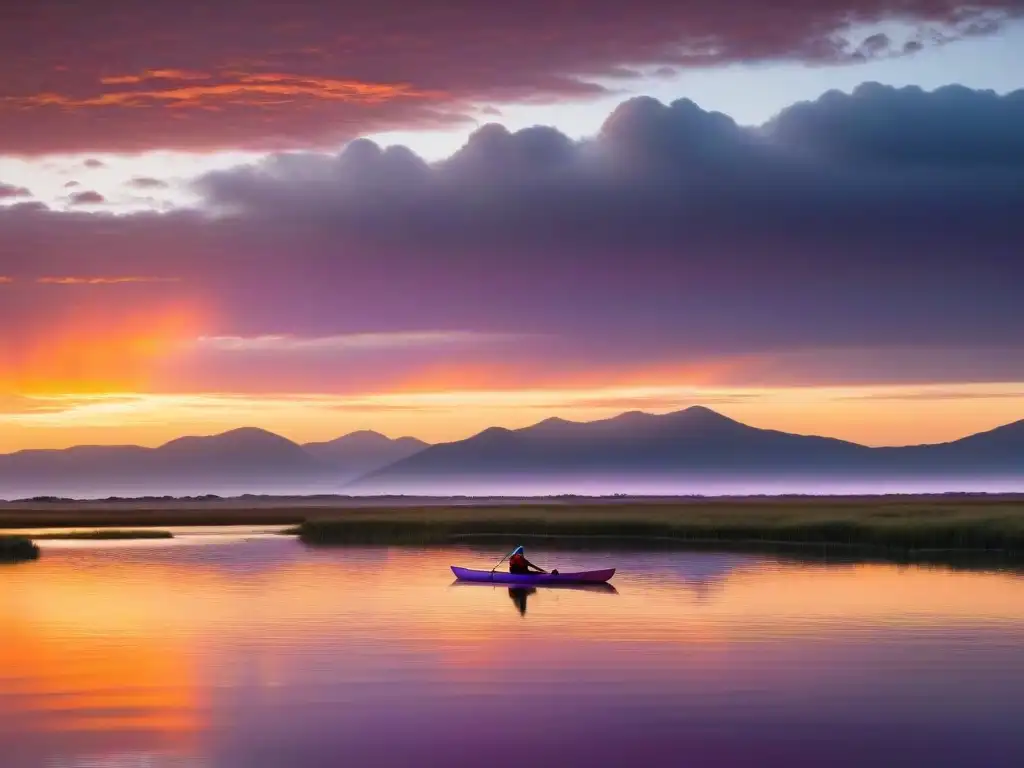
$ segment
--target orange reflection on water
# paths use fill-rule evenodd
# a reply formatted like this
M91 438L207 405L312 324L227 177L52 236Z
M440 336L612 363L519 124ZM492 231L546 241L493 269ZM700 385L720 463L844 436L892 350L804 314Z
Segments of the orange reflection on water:
M18 622L5 614L4 642L0 646L0 678L7 701L15 701L21 713L30 713L33 730L49 732L89 731L149 731L180 747L183 737L197 733L201 727L199 684L182 648L157 637L146 637L143 642L112 643L109 638L91 638L86 634L65 635L48 627Z
M1024 580L1014 575L874 565L840 566L803 565L711 553L529 552L533 562L563 571L616 565L616 593L547 589L516 595L503 586L453 586L449 564L488 567L502 554L489 551L307 548L291 538L267 535L257 542L199 543L185 535L168 543L44 545L41 561L0 570L0 747L36 737L36 756L59 744L66 754L197 754L212 747L243 751L269 733L292 745L318 737L331 757L365 735L364 757L388 746L372 735L376 728L394 728L398 710L415 736L446 727L439 713L453 713L453 734L477 711L540 700L570 712L598 694L644 706L670 702L702 714L710 704L721 723L730 724L736 702L769 721L780 705L794 718L831 717L836 723L861 706L956 720L962 707L984 705L987 687L1013 672L1021 657L1007 640L1024 625ZM924 679L956 695L933 696Z
M665 648L717 665L738 641L839 637L851 627L911 628L919 624L1024 622L1024 586L1019 578L992 574L865 565L840 567L778 565L756 560L735 562L695 577L686 570L695 555L660 556L663 566L653 574L622 568L615 579L620 594L541 589L526 596L526 615L504 587L453 587L448 563L477 564L483 556L464 551L360 550L306 550L296 542L283 540L273 556L245 570L194 560L176 562L173 547L65 552L15 571L18 582L0 596L0 614L7 630L0 648L0 681L5 691L18 696L48 730L153 730L176 743L206 727L205 691L214 679L268 688L290 685L300 671L292 655L270 645L266 638L285 637L288 651L322 647L389 648L430 658L455 681L482 680L495 668L518 662L550 667L576 663L614 642L624 647ZM550 567L615 565L620 555L536 553L537 560ZM630 664L655 667L665 659L653 656L631 658Z
M105 592L88 589L97 579L64 567L37 572L15 567L0 574L6 583L0 591L0 623L4 627L0 648L0 741L10 752L11 765L18 765L17 750L47 749L56 754L122 755L142 752L177 753L193 750L207 719L202 686L193 662L194 655L186 639L171 634L133 630L130 624L109 620L118 613L115 582ZM75 610L62 614L74 604Z
M308 624L317 637L344 628L347 637L373 634L446 642L497 640L522 627L583 639L591 637L593 623L633 623L637 632L682 642L726 642L732 633L790 627L796 617L820 630L820 622L832 619L909 627L921 616L957 620L1024 620L1023 585L1016 575L870 564L846 566L788 565L752 559L730 564L719 572L692 578L684 564L645 574L622 566L613 552L588 556L543 553L543 565L565 569L566 559L583 567L621 566L613 582L621 594L605 595L582 591L540 589L527 597L528 613L523 618L504 587L451 587L450 562L478 567L488 557L462 551L418 551L403 549L305 551L298 542L284 541L295 557L258 563L243 573L211 563L174 562L173 546L149 563L146 546L122 550L136 560L125 579L125 564L91 555L87 570L44 559L46 578L19 579L17 600L5 607L12 594L0 595L0 612L19 615L37 634L125 637L138 647L172 637L227 640L240 636L253 636L291 624ZM681 554L661 560L685 562L696 556Z

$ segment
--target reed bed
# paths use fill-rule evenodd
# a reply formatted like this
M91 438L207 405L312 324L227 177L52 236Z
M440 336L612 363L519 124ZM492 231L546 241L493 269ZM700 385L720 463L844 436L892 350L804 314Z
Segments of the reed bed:
M19 536L0 536L0 562L15 562L38 559L40 553L37 545L30 538Z
M615 541L657 540L682 544L814 544L889 550L985 550L1024 553L1024 502L933 502L872 500L854 504L846 500L811 503L727 502L600 505L459 506L440 508L349 509L333 518L309 519L293 531L309 544L442 544L470 538L597 538Z

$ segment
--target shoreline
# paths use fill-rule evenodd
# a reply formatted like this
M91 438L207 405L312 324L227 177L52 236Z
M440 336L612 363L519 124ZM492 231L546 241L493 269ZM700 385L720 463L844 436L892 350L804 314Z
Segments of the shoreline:
M626 507L651 514L676 509L681 513L696 510L740 507L751 510L787 508L797 511L813 508L872 511L881 507L907 508L925 505L938 508L960 507L981 508L1016 507L1024 512L1024 494L952 493L934 494L886 494L818 496L805 495L687 496L578 496L570 495L543 497L395 496L356 497L346 496L262 496L162 498L144 497L77 500L63 499L0 501L0 530L30 528L138 528L196 526L265 525L297 526L307 521L373 513L446 513L450 510L523 511L569 511L580 508L619 511Z
M485 541L530 540L549 546L633 547L735 551L801 552L830 557L852 555L910 562L962 560L1024 561L1024 495L968 495L676 498L565 498L475 501L439 498L387 504L387 500L304 498L165 501L150 504L133 501L0 504L0 529L34 529L36 539L166 538L174 534L162 529L180 527L273 525L282 527L308 545L435 545ZM47 533L47 528L65 528L71 531Z

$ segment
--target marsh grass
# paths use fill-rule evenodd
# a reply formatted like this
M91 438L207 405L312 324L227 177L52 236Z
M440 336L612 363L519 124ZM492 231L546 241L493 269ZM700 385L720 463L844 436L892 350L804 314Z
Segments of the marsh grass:
M122 540L145 539L173 539L173 534L169 531L153 529L124 530L112 529L101 529L99 530L90 530L33 534L32 539L37 540Z
M15 562L38 559L40 552L38 547L31 539L21 536L4 536L0 535L0 562Z
M1024 553L1024 502L891 502L877 499L864 501L772 502L766 501L557 506L474 506L347 510L334 519L310 519L294 530L305 543L318 544L443 544L471 538L514 538L581 539L599 537L607 543L643 540L660 541L664 545L794 546L821 545L869 550L999 551Z

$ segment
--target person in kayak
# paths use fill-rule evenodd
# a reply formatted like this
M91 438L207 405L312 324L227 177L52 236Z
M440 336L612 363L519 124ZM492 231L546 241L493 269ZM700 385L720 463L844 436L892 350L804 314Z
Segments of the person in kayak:
M524 548L519 545L513 552L509 559L509 572L513 574L529 574L532 567L534 573L548 573L542 569L528 561L524 554Z

